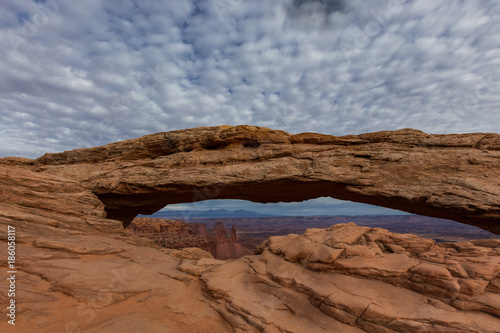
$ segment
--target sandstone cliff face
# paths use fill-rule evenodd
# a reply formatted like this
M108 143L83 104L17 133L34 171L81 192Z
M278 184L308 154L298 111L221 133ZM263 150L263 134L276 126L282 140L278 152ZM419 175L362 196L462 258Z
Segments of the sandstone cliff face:
M228 238L228 232L222 222L215 222L214 229L210 232L213 236L216 244L214 257L221 260L234 259L240 258L247 255L252 255L253 251L243 246L239 243L234 225L233 225L231 230L231 234Z
M107 219L104 206L97 196L74 181L51 175L34 172L27 167L5 165L0 162L0 223L3 227L0 231L0 237L5 237L7 230L6 225L15 224L19 230L17 234L18 241L25 243L44 236L66 235L87 235L103 232L113 234L124 235L123 228L118 221Z
M243 199L258 202L300 201L321 196L326 196L378 205L418 214L444 218L478 226L500 235L500 135L483 133L452 135L431 135L415 130L408 129L339 137L312 133L292 135L285 132L250 126L217 126L160 133L95 148L75 150L57 154L47 154L35 161L34 170L66 177L78 181L81 185L95 193L104 204L109 218L119 219L126 225L139 213L150 214L169 204L221 198Z
M208 232L207 227L205 223L190 223L189 225L192 230L193 230L194 234L202 236L207 236L208 234Z
M240 258L244 256L253 254L253 251L241 245L238 240L234 226L232 228L230 237L227 236L228 232L222 222L216 222L213 230L208 233L205 223L189 223L179 220L169 220L160 218L136 217L125 229L126 234L143 237L153 240L157 244L165 248L178 249L182 249L188 247L196 247L206 251L213 255L214 258L223 260Z
M431 136L415 131L400 131L339 138L310 134L294 136L282 132L250 127L218 127L156 135L99 148L45 156L37 161L15 158L0 159L0 240L5 250L8 225L16 227L16 279L17 332L333 332L500 332L500 240L490 240L440 244L414 236L394 234L384 230L345 224L323 230L311 229L304 234L273 237L259 247L259 254L230 261L215 260L209 253L193 248L180 250L164 249L143 238L125 236L121 222L109 217L125 219L144 209L157 209L155 205L185 200L197 189L208 199L209 195L267 201L331 194L336 197L351 195L355 198L445 215L458 220L498 231L498 135L478 134L450 136ZM6 306L0 308L0 332L10 332ZM9 298L5 289L0 291L0 304L8 304ZM218 192L204 190L215 182L220 185ZM7 267L6 255L0 257L0 266ZM8 275L3 268L0 277L4 282ZM113 209L126 209L122 215Z

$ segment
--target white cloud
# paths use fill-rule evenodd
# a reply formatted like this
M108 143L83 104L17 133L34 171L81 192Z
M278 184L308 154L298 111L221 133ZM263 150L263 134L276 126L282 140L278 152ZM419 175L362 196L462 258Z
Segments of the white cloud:
M0 137L2 141L0 156L14 155L36 157L44 153L97 145L156 132L199 126L226 124L251 124L283 129L294 133L312 131L338 135L411 127L434 133L477 132L498 132L499 123L500 3L493 0L466 0L461 2L416 0L328 1L300 0L208 0L186 1L134 0L72 2L65 0L5 0L0 25Z

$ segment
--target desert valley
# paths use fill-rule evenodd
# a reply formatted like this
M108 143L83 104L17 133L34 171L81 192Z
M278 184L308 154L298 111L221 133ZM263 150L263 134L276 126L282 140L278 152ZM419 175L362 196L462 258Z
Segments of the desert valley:
M205 228L210 229L214 227L217 222L222 223L228 227L234 226L238 233L238 240L247 247L252 248L257 246L263 241L272 236L280 236L290 234L302 234L309 228L327 228L335 224L353 222L358 225L376 228L383 228L396 233L411 233L423 238L428 238L440 242L452 242L500 238L500 236L479 228L463 224L458 224L453 221L416 215L361 215L345 216L339 215L323 216L269 216L225 217L225 215L242 215L229 212L192 212L184 212L180 214L173 212L166 213L161 211L150 216L159 220L158 221L175 219L185 221L191 226L198 226L203 223ZM220 214L221 217L207 216Z

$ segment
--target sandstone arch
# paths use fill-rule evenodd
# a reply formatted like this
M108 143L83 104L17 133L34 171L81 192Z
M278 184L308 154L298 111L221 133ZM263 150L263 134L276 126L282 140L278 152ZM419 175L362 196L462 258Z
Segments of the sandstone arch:
M95 193L104 204L109 218L122 221L125 227L137 214L150 214L169 204L211 199L243 199L258 202L300 201L322 196L371 204L434 217L445 218L472 225L500 234L500 135L492 133L433 135L410 129L344 136L340 137L311 133L292 135L283 131L251 126L218 126L196 128L149 135L100 147L74 150L56 154L46 154L35 161L35 169L74 179Z

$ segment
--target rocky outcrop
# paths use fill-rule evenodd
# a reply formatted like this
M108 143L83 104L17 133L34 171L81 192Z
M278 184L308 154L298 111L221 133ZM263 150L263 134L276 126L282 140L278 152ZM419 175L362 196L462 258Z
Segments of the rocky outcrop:
M234 225L232 225L230 238L229 241L235 243L239 243L239 241L237 235L236 230Z
M261 245L258 256L249 256L227 264L209 263L203 258L195 264L186 262L179 266L179 270L200 276L208 293L215 301L215 309L235 327L243 331L255 328L265 332L494 332L500 329L500 240L494 240L441 244L409 234L404 235L391 233L383 229L359 227L351 223L333 226L327 229L309 229L302 235L275 236Z
M228 232L223 223L221 222L216 222L213 229L210 233L214 237L216 246L215 251L214 257L221 260L234 259L240 258L247 255L252 255L253 251L245 247L239 243L234 225L232 227L230 236L228 238Z
M393 208L417 214L449 219L477 226L500 235L500 135L489 133L434 135L410 129L338 137L313 133L293 134L261 127L243 126L219 126L190 129L149 135L136 139L123 141L96 148L79 149L56 154L47 154L33 162L36 171L74 180L95 194L104 204L109 218L120 220L126 225L139 213L150 214L169 204L214 199L240 199L262 202L299 201L324 196ZM29 161L9 161L27 166Z
M190 228L193 230L194 234L202 236L207 236L208 234L207 226L206 223L189 223Z
M211 235L215 238L216 242L221 243L227 241L227 236L228 232L223 223L224 222L217 221L216 223L215 221L214 228L210 231L210 235Z
M332 227L325 230L311 229L304 234L273 237L259 247L258 254L230 261L215 260L209 253L195 248L177 250L161 248L147 239L125 235L120 221L106 218L106 206L88 185L82 186L74 173L83 166L77 164L66 173L62 164L59 175L53 167L32 169L34 161L17 159L0 159L0 241L6 250L7 226L15 227L16 257L16 327L9 325L6 305L11 300L6 288L0 291L0 331L39 332L200 332L433 332L498 332L500 327L499 240L491 240L438 244L431 240L348 224ZM7 255L0 257L0 280L7 279Z
M174 234L192 235L196 234L194 230L188 224L183 221L179 220L170 220L158 218L140 217L136 217L125 229L126 234L131 235L139 235L161 233Z
M72 180L32 171L24 165L9 165L0 158L0 247L5 251L0 258L0 278L3 282L12 275L7 270L15 270L15 298L8 295L8 285L0 291L0 332L137 332L145 329L152 332L231 332L231 326L214 311L201 292L199 279L178 271L177 266L184 260L191 260L213 257L208 253L198 249L189 248L181 250L162 249L150 241L142 238L125 236L122 224L118 221L105 218L104 206L92 192ZM8 226L15 228L15 258L14 267L8 269L7 252ZM8 323L7 306L11 299L15 299L16 309L15 326Z
M140 217L136 217L125 229L126 234L136 236L145 237L152 240L157 244L163 247L173 249L182 249L188 247L196 247L206 251L212 254L214 258L223 260L240 258L244 256L253 254L253 251L245 247L239 243L234 225L233 226L229 238L227 230L222 222L216 222L213 229L208 233L205 223L187 223L181 220L169 220L160 218Z
M0 226L0 239L6 240L7 225L16 225L18 242L26 243L45 236L91 235L103 232L110 234L124 235L123 228L120 222L106 218L105 207L95 194L74 181L48 174L35 172L24 166L5 165L0 162Z

